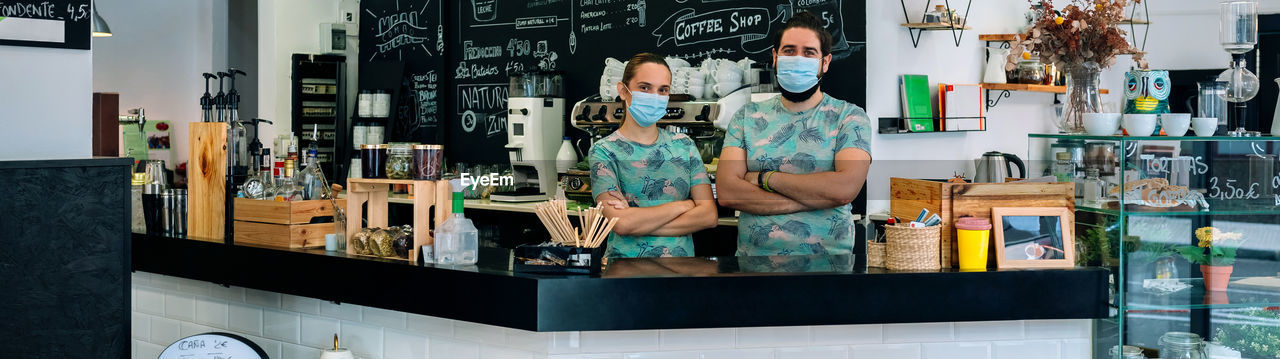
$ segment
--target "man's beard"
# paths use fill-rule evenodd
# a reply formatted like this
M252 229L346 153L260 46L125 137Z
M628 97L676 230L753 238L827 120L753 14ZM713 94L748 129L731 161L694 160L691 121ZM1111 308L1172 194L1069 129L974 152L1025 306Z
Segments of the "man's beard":
M801 92L791 92L779 86L780 94L788 101L796 103L803 102L813 97L822 83L824 76L820 76L818 82L810 88Z

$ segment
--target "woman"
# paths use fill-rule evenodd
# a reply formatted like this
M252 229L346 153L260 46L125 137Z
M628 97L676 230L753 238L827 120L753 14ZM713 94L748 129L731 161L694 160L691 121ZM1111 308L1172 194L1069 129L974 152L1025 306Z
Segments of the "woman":
M621 82L617 84L619 95L627 106L626 116L618 130L593 144L589 155L593 194L597 202L603 204L605 216L619 218L608 241L606 257L653 257L694 255L691 233L716 226L718 219L708 177L694 142L684 134L673 134L654 125L666 112L671 79L670 69L662 57L651 53L641 53L631 58L625 68Z

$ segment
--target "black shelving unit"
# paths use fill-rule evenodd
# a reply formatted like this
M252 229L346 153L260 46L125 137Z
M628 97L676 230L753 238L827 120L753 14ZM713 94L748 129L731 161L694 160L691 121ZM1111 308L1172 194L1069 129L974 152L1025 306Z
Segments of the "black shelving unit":
M346 90L345 57L337 55L292 54L292 130L299 140L299 150L304 151L310 145L313 126L318 125L319 137L318 144L319 152L318 156L327 178L334 183L344 183L349 163L350 151L349 125L346 120L346 109L345 96Z

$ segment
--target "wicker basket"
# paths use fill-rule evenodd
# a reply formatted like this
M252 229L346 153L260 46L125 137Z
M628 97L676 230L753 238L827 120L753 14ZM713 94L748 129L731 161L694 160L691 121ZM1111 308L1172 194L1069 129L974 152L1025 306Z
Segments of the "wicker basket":
M907 226L885 226L886 237L885 268L892 270L935 270L940 269L940 231L942 226L935 226L920 228L911 228Z
M867 243L867 263L868 267L878 267L883 268L885 264L886 243L869 241Z

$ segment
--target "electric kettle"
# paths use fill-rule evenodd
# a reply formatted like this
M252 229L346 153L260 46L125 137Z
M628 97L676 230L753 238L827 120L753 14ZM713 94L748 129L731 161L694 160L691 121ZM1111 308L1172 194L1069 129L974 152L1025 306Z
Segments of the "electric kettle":
M1026 168L1024 162L1016 155L992 151L983 154L981 158L975 160L976 173L974 179L974 183L1003 183L1007 177L1013 177L1012 168L1009 166L1012 162L1018 169L1018 174L1015 178L1026 178Z

